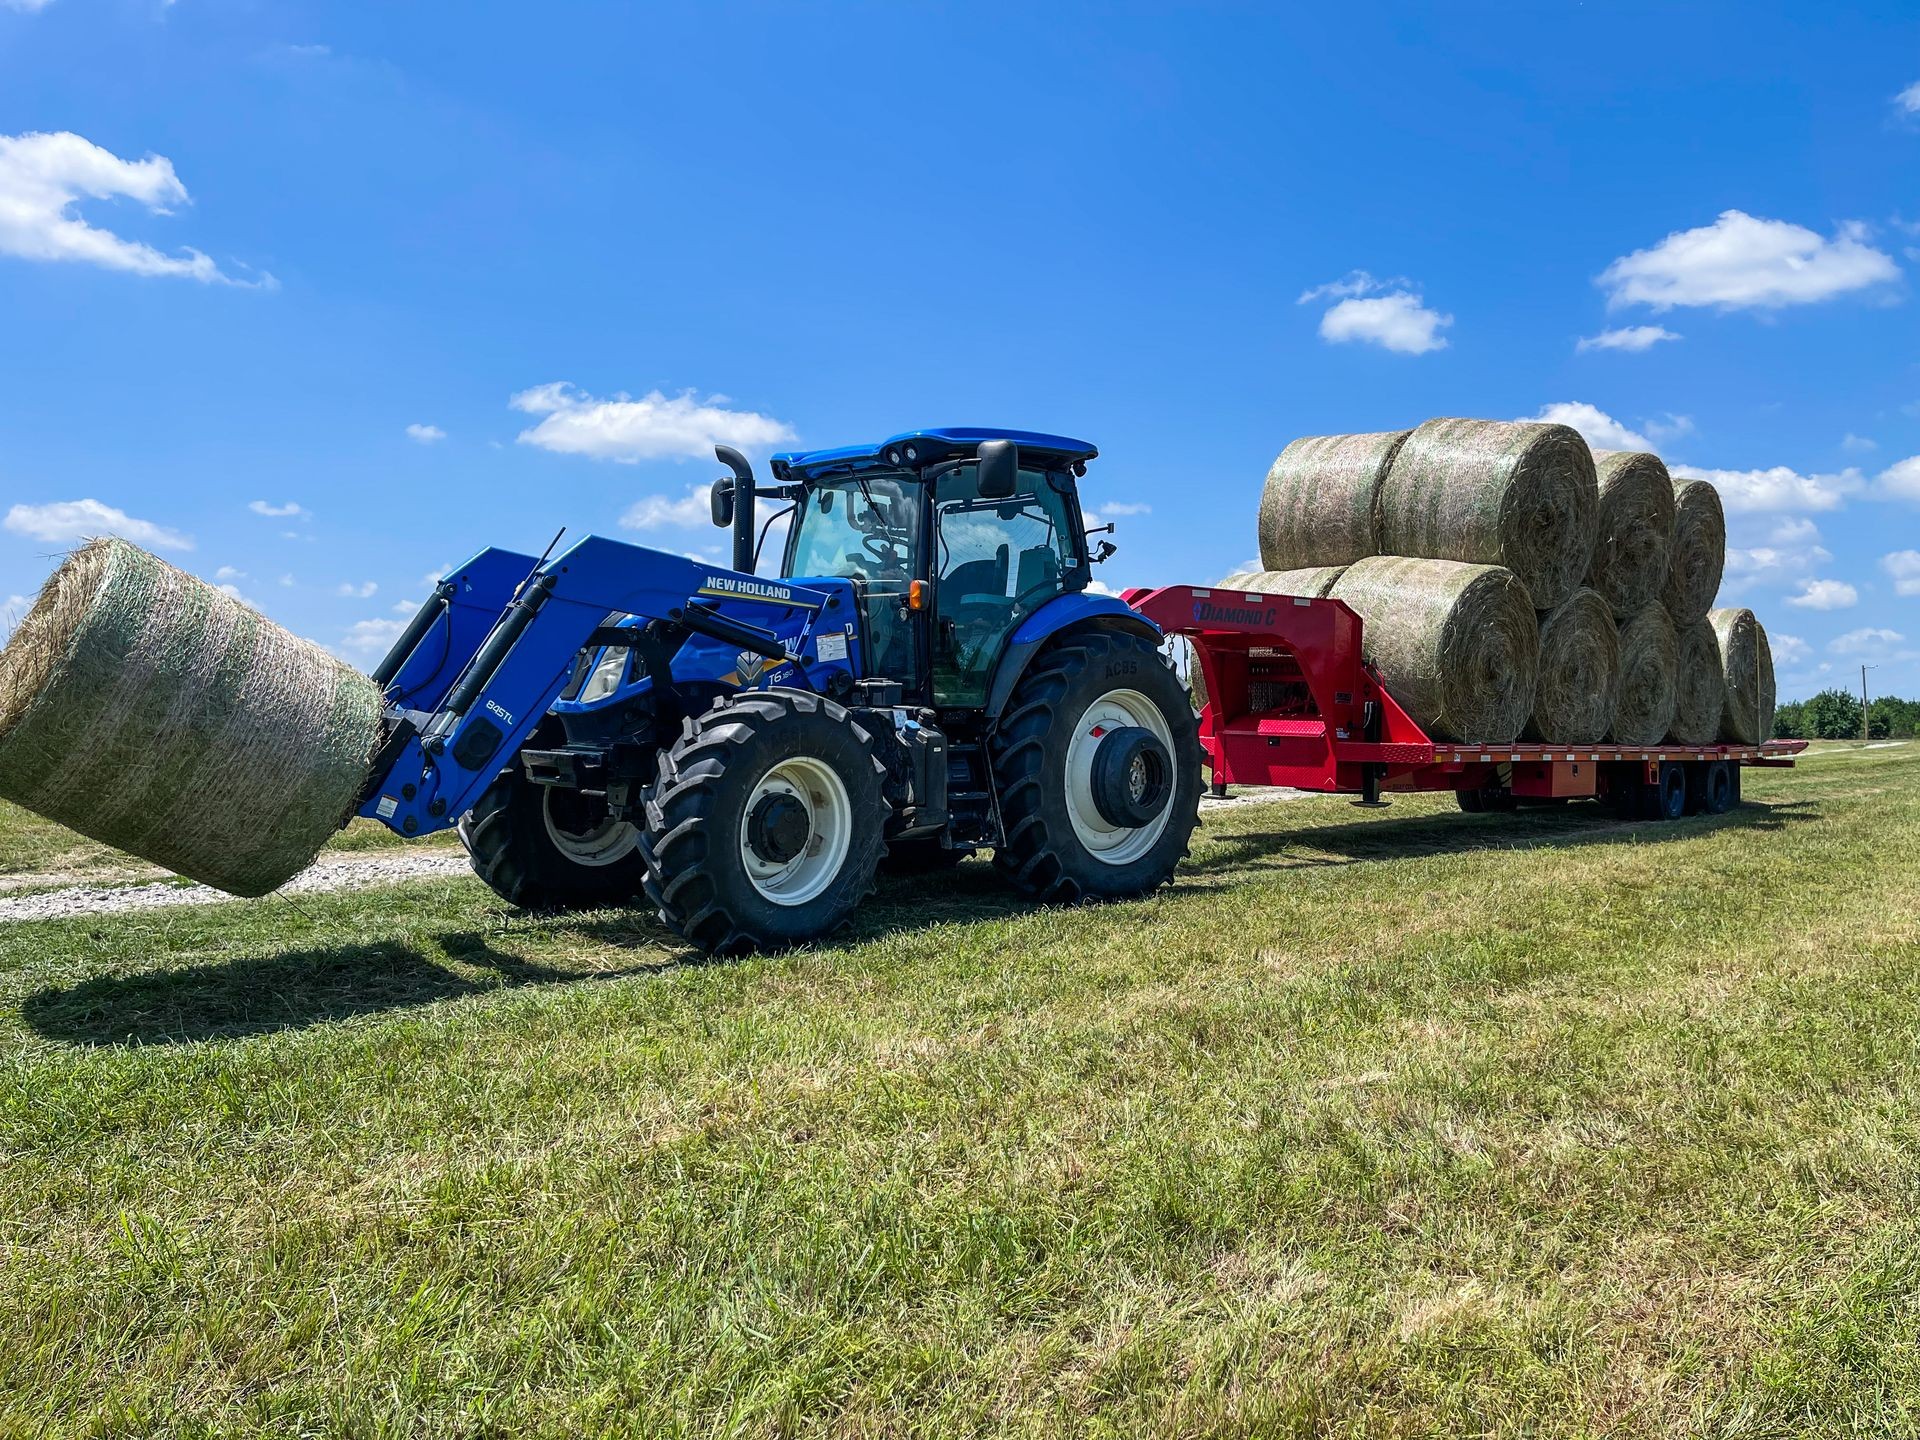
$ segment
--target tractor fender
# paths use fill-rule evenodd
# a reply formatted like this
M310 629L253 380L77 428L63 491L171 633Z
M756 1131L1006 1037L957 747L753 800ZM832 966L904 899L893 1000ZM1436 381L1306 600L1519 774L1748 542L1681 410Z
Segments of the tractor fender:
M1024 671L1039 652L1057 638L1072 631L1115 630L1138 634L1157 644L1164 638L1161 629L1118 598L1071 591L1046 602L1012 632L996 665L987 690L984 714L988 721L999 718Z

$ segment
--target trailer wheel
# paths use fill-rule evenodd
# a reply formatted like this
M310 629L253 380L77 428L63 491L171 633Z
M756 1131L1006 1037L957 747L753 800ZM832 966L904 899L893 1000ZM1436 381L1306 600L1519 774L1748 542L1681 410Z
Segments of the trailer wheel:
M663 753L639 846L647 868L645 890L664 924L709 954L733 954L805 943L831 933L874 890L887 810L881 784L885 773L870 736L843 706L805 692L778 690L732 697L685 723L681 738Z
M1455 792L1458 805L1463 812L1475 814L1484 813L1512 813L1518 808L1516 799L1509 790L1499 787L1464 788Z
M636 825L611 819L601 798L532 783L518 764L498 776L456 827L475 874L511 904L533 910L587 908L628 903L641 891L644 875Z
M1716 815L1726 813L1736 802L1734 790L1735 767L1725 761L1712 761L1702 767L1701 782L1701 807L1705 813Z
M1686 766L1680 762L1660 762L1658 782L1646 786L1646 818L1669 821L1681 818L1686 812L1688 800L1688 788Z
M999 871L1024 892L1050 902L1133 896L1168 882L1198 822L1201 760L1194 714L1187 694L1159 649L1144 637L1124 632L1098 631L1062 639L1040 655L1018 682L990 746L1005 836L993 859Z

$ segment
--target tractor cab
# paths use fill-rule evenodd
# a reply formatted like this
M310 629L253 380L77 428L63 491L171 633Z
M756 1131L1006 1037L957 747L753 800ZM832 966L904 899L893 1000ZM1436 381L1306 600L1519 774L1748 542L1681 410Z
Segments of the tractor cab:
M1017 628L1047 602L1088 587L1091 566L1113 552L1107 541L1090 553L1075 482L1098 450L1072 438L1023 431L954 428L908 432L875 445L779 454L773 460L774 488L754 490L744 462L724 457L736 475L717 483L713 518L736 526L736 569L752 568L753 553L739 554L740 510L731 503L733 495L769 494L792 502L782 573L783 578L847 578L854 586L868 677L899 683L903 698L945 710L976 709L985 703L994 671Z

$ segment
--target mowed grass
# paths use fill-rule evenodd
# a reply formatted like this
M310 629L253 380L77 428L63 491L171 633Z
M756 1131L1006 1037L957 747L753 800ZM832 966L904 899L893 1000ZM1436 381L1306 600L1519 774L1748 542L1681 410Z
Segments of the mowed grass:
M23 1434L524 1435L1863 1435L1920 1429L1920 745L1821 754L1795 771L1754 772L1738 813L1666 826L1612 823L1585 806L1470 818L1431 798L1368 813L1329 797L1219 811L1172 890L1140 903L1052 911L1015 904L977 862L938 882L893 883L834 946L725 964L695 963L638 913L525 918L468 881L0 927L0 1428Z

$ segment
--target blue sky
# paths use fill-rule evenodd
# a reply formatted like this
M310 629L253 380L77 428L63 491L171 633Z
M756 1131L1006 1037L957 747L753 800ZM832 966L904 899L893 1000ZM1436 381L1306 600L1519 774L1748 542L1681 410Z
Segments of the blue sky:
M1920 696L1920 15L1908 5L1306 7L1079 5L327 5L189 0L0 0L0 608L30 592L76 535L120 528L351 658L371 664L429 573L490 542L538 550L560 525L718 555L692 489L711 479L713 437L751 450L857 442L923 424L980 423L1058 430L1099 443L1087 501L1121 526L1108 584L1209 581L1248 560L1263 470L1296 434L1404 426L1435 414L1568 417L1598 443L1640 444L1721 480L1735 533L1725 598L1755 606L1773 633L1786 697L1839 681Z

